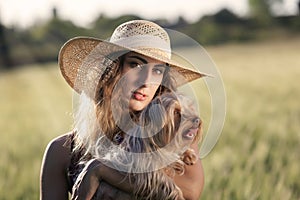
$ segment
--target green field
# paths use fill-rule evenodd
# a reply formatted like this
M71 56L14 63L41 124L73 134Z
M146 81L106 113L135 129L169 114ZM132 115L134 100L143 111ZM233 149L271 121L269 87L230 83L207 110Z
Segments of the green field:
M219 141L211 153L203 159L205 174L205 187L203 192L202 199L212 200L225 199L236 200L247 199L286 199L300 199L300 102L300 88L299 84L300 72L300 38L287 38L273 41L242 44L232 44L206 48L210 54L221 72L226 90L227 100L227 113L225 125ZM0 72L0 130L1 134L0 145L0 200L29 199L27 200L38 199L39 193L39 175L42 156L47 143L53 138L69 130L72 125L72 92L62 78L56 64L51 64L42 66L34 65L7 72Z

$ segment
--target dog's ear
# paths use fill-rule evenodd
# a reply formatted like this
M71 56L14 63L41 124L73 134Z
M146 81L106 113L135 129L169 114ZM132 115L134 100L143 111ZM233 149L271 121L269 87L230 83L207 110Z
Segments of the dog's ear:
M201 119L200 118L200 122L199 126L198 131L194 139L194 142L198 142L198 143L202 141L203 135L203 128L202 124L203 124Z

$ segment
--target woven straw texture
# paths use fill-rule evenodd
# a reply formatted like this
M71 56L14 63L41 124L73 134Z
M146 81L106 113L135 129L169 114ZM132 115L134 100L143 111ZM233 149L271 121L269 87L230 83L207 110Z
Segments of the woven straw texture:
M133 51L138 53L155 59L169 64L173 73L178 73L183 77L182 80L178 81L177 85L181 85L207 75L207 74L198 72L179 63L172 60L170 55L170 43L168 35L161 27L151 22L143 20L135 20L123 24L116 28L110 40L109 41L88 37L76 37L66 42L61 49L59 55L59 65L63 76L69 85L78 92L85 90L88 91L95 91L98 83L107 66L105 63L115 58L109 58L110 55L121 55L127 52ZM150 41L140 40L141 36L154 39ZM155 47L151 46L151 42L153 44L162 44L161 46ZM124 41L132 44L127 45ZM137 42L133 39L137 38Z

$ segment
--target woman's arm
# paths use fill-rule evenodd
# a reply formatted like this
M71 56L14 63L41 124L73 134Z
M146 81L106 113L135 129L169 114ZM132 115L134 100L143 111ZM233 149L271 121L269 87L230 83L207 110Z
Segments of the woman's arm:
M128 193L132 193L133 191L132 185L129 182L128 177L127 177L116 170L108 167L104 165L98 160L94 159L89 162L83 170L79 176L75 184L75 188L72 199L76 200L91 199L96 192L98 188L101 181L105 181L114 186L117 192L118 188ZM184 175L180 176L175 176L174 180L177 186L181 189L186 200L199 200L204 184L204 177L202 165L201 160L197 160L196 164L190 166L186 166ZM192 144L191 147L195 152L199 152L197 144Z
M67 179L66 170L69 165L70 159L70 147L63 146L68 138L70 134L65 134L51 141L48 145L45 151L42 163L40 181L40 200L68 200L68 183Z
M128 177L118 171L107 166L103 164L97 159L91 159L86 165L78 177L73 187L72 196L71 200L77 200L92 199L95 193L97 197L102 197L110 195L114 199L123 199L121 200L131 199L129 194L133 192L133 188L129 181ZM110 191L108 190L113 191L114 194L105 194ZM100 186L101 182L101 190L99 190ZM104 190L103 186L107 187ZM121 198L119 197L122 193ZM120 195L118 197L117 193Z
M72 196L71 200L76 200L99 199L104 199L127 200L132 200L132 195L129 195L133 192L133 188L129 181L128 177L116 170L108 167L103 164L97 159L91 159L86 165L78 177L73 187Z
M186 200L199 200L204 184L204 174L202 166L202 162L199 158L195 165L189 165L191 166L186 165L185 169L185 173L181 176L175 175L174 180L177 186L181 189ZM191 147L195 152L199 152L198 144L196 143L195 143L191 145Z

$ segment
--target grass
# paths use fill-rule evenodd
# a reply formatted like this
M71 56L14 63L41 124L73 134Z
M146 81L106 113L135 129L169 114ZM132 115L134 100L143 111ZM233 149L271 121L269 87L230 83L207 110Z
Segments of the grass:
M300 199L300 156L299 152L300 134L300 108L299 104L300 94L298 79L300 75L300 65L299 54L300 38L290 38L283 40L277 40L266 42L243 44L230 44L223 46L211 47L207 49L217 65L222 75L227 94L227 113L225 125L221 136L217 144L211 153L203 159L205 174L205 187L201 199L228 199L232 200L249 199ZM15 199L38 199L39 193L39 175L42 156L47 143L53 138L71 129L72 93L61 77L56 63L42 66L35 65L6 72L0 72L0 130L1 134L0 147L0 199L6 200Z
M71 118L70 114L71 108L71 93L60 77L58 69L52 66L32 66L28 68L23 68L13 71L0 73L0 130L1 134L0 147L0 199L38 199L39 191L39 175L42 156L47 143L56 135L64 133L69 129L71 122Z
M300 137L299 133L300 127L300 109L299 104L300 92L297 80L300 75L300 62L297 58L299 54L300 39L293 39L245 45L230 45L211 49L210 53L218 65L223 77L226 89L228 106L225 126L219 142L211 154L203 160L206 178L206 183L202 199L300 199L300 182L297 178L300 174L299 166L300 162L299 147Z

